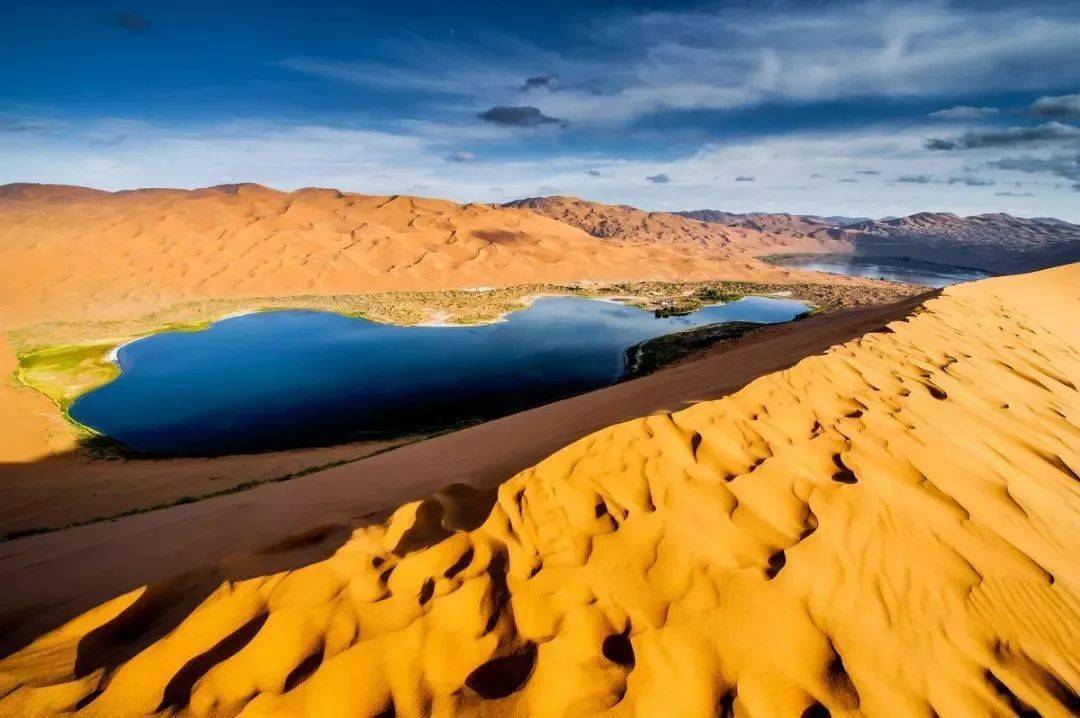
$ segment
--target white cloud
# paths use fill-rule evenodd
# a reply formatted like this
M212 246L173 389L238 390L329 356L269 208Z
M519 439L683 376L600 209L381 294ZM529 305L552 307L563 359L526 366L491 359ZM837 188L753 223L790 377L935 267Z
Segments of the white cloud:
M968 150L974 148L1025 146L1032 145L1073 145L1080 141L1080 127L1069 125L1054 120L1035 126L1012 127L1001 129L983 129L966 132L957 137L948 139L930 138L924 143L928 149L938 151Z
M560 78L559 90L529 98L544 114L580 123L618 123L663 110L725 109L746 108L769 102L808 102L873 97L934 97L990 91L1035 89L1080 81L1080 65L1074 63L1080 18L1054 5L976 8L937 1L890 3L870 1L850 3L816 4L754 4L702 12L655 12L609 15L582 29L583 41L604 49L604 59L583 59L515 39L493 38L490 43L465 46L406 41L392 62L347 62L295 57L280 63L290 69L367 86L416 92L435 110L452 110L445 97L455 96L455 105L473 112L498 104L519 105L521 84L539 68ZM989 113L992 108L956 108L941 111L954 116Z
M536 159L502 160L485 156L483 173L469 162L446 162L453 149L446 138L313 125L236 122L178 127L118 121L74 124L40 133L0 133L0 182L30 181L80 184L115 190L152 186L196 187L224 183L252 181L287 190L315 185L371 194L407 193L465 201L495 202L557 191L603 202L632 204L647 209L713 208L734 211L787 211L811 214L898 215L927 210L974 214L1004 209L990 182L1005 186L1024 180L1024 196L1012 210L1080 222L1080 206L1051 149L1033 149L1023 162L1000 162L996 148L974 148L959 152L926 152L921 129L885 125L841 132L787 134L727 144L710 144L687 156L664 162L637 159L599 158L594 154L551 153ZM931 185L896 183L889 178L923 175L941 179ZM859 183L839 183L871 164L881 176L861 174ZM754 176L755 182L716 181L738 176ZM675 178L667 183L642 181L646 176Z
M0 132L0 154L6 159L0 169L0 181L37 181L76 184L111 189L163 186L191 187L233 182L254 181L292 189L317 184L332 186L339 183L382 185L397 178L413 178L433 163L436 155L423 139L399 134L315 125L285 125L270 123L230 122L186 128L179 128L124 121L107 120L67 125L63 131L37 135L33 142Z
M1046 96L1038 98L1030 107L1029 111L1034 115L1046 117L1071 118L1080 118L1080 93L1060 96Z
M991 107L981 107L965 106L961 105L929 113L929 117L951 120L972 120L979 119L996 115L1001 111L997 108Z
M551 179L567 191L601 201L631 204L648 209L712 208L733 211L786 211L810 214L840 214L875 216L902 215L922 211L949 211L967 215L1003 210L1002 199L993 190L1016 179L1016 173L986 164L996 156L991 150L971 150L965 153L928 153L922 148L923 134L916 128L903 129L891 125L844 132L800 133L763 138L734 144L711 144L691 156L665 163L626 161L603 166L605 177L586 186L568 175ZM1080 221L1080 208L1070 187L1035 182L1020 203L1009 207L1020 214L1053 216L1072 221ZM643 173L678 177L678 185L636 184ZM840 183L871 162L882 176L862 175L858 183ZM754 183L717 183L716 177L732 177L737 172L756 177ZM927 176L926 183L897 183L891 178Z

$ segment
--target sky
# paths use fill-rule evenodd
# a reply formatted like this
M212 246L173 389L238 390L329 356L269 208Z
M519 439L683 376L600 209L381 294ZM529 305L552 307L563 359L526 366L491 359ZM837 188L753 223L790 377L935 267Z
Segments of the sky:
M373 194L412 194L464 201L501 202L528 196L563 194L654 210L711 209L880 217L932 210L969 214L997 212L1080 221L1080 3L1037 0L1026 2L873 1L607 2L599 0L532 2L372 2L269 0L136 2L0 0L0 167L0 182L49 182L121 189L255 182L286 190L317 186Z

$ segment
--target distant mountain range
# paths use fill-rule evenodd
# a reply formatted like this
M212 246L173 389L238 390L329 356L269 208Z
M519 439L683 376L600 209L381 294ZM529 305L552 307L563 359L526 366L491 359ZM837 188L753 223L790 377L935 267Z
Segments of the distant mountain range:
M674 214L701 221L721 223L730 226L743 226L768 231L766 227L782 225L786 223L796 224L801 222L809 226L813 225L816 230L822 226L840 227L872 220L868 217L822 216L814 215L797 215L785 213L734 213L717 210L702 209L702 210L679 211Z
M823 240L829 238L835 241L834 250L875 257L902 257L982 269L997 273L1024 272L1080 260L1080 226L1052 218L1024 219L1001 213L961 217L954 214L923 212L900 218L870 219L805 215L757 213L739 214L713 210L698 210L676 214L688 218L729 227L749 228L765 233Z
M609 205L566 196L530 197L507 203L501 207L525 209L571 225L599 238L646 244L684 244L697 245L725 252L736 252L754 256L793 252L840 252L849 251L845 243L816 230L832 227L821 223L815 224L793 215L758 215L760 222L751 221L748 216L719 212L707 215L716 217L716 221L704 221L688 213L648 212L626 205Z
M584 230L595 237L627 242L702 245L729 251L740 250L754 256L796 253L842 253L860 256L906 258L984 270L1000 274L1024 272L1080 260L1080 226L1050 218L1024 219L1001 213L962 217L948 213L921 213L899 218L870 219L858 217L803 215L784 213L734 213L709 209L677 212L647 212L625 205L608 205L572 197L553 196L528 198L507 203L503 207L527 209Z

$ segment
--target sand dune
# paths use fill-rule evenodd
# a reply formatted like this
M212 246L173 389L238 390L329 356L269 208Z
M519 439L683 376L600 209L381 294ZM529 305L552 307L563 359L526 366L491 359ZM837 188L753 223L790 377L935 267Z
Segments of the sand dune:
M645 377L426 440L344 466L329 468L296 480L262 485L255 489L124 518L0 543L0 584L11 589L0 593L0 656L6 655L95 605L144 584L174 584L185 576L198 577L199 592L185 591L184 600L197 600L222 582L296 568L330 556L358 525L382 522L398 507L456 482L491 492L510 477L572 442L605 427L637 417L673 411L730 394L759 377L791 367L801 359L905 317L921 301L917 298L895 304L863 307L817 315L800 322L767 327L685 363ZM148 506L163 499L161 479L172 490L200 477L169 462L93 462L76 465L60 457L27 465L25 490L5 491L0 520L13 527L60 525L79 518L107 516L135 506ZM196 460L214 485L250 474L256 466L226 460ZM294 461L300 452L287 452Z
M104 193L84 188L21 186L0 191L0 257L4 265L23 268L0 279L0 310L9 322L131 317L177 302L203 298L272 296L451 288L581 280L675 279L720 277L780 282L792 273L769 267L734 249L641 242L601 241L578 229L531 212L403 196L384 197L348 194L315 188L287 194L257 185L238 185L191 191L161 190Z
M821 274L770 267L737 248L594 237L580 229L528 211L404 196L367 196L314 188L287 193L252 184L222 186L191 191L148 189L111 193L80 187L19 184L0 187L0 266L18 270L0 272L0 327L7 331L41 323L131 320L181 303L233 298L286 297L587 281L735 279L785 283L795 281L838 282ZM0 461L24 461L74 447L74 433L47 398L13 382L14 359L7 337L0 337L0 421L14 429L0 434Z
M300 569L227 583L190 611L160 586L135 590L88 612L0 663L0 714L49 715L75 707L84 715L176 713L195 715L511 715L943 715L1073 715L1080 711L1080 605L1076 556L1080 554L1080 351L1080 264L1034 274L951 287L907 319L757 380L727 398L612 426L574 443L502 484L490 510L476 491L458 488L401 507L385 524L361 528L332 557Z

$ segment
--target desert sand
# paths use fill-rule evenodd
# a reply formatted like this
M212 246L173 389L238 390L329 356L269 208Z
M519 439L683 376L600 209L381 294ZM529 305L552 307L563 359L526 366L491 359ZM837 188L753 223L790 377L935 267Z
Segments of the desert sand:
M6 275L0 287L0 308L22 322L135 316L168 304L197 298L332 294L418 289L422 290L584 280L677 279L717 277L766 281L799 275L762 264L735 246L690 247L672 242L604 242L572 226L526 211L403 196L366 196L314 188L288 194L253 184L193 190L144 190L110 193L78 188L8 186L0 195L0 240L5 266L22 266L23 271Z
M589 715L943 715L1076 714L1080 707L1080 603L1076 557L1080 532L1080 326L1080 264L948 288L899 321L757 380L724 398L617 424L576 441L502 483L494 497L460 486L402 506L385 522L362 526L330 557L298 568L223 582L209 597L183 588L183 580L131 590L82 614L0 662L0 714L50 715L77 707L84 716L171 713L198 715ZM27 573L51 570L56 582L88 580L60 567L65 552L93 556L89 531L13 541L0 565L12 566L24 552ZM187 506L111 526L112 540L143 541L183 529ZM189 507L223 521L236 506L222 500ZM242 494L252 513L265 513L271 491ZM294 537L276 550L303 550L305 537ZM358 471L375 457L335 471ZM301 480L273 488L295 491Z
M17 184L0 187L0 266L19 270L0 273L0 328L6 333L41 324L61 328L72 322L126 322L172 307L224 300L250 300L253 306L299 296L356 295L390 291L434 290L590 281L725 279L783 283L843 281L825 275L768 266L736 244L669 242L667 236L601 239L568 224L528 211L405 196L368 196L315 188L286 193L250 183L189 191L148 189L110 193L81 187ZM0 421L12 429L0 435L0 462L23 462L75 448L77 438L70 425L47 398L14 382L15 352L7 336L0 336Z
M353 511L346 518L392 508L456 480L491 487L570 442L607 425L652 412L671 409L730 393L758 376L790 366L807 355L821 351L833 343L858 336L904 314L919 301L914 298L898 304L844 309L790 324L762 328L731 345L718 346L685 363L640 380L617 385L434 438L347 470L333 466L384 451L388 446L414 444L414 438L265 453L207 458L118 460L115 456L94 457L83 452L70 452L33 461L0 465L0 536L25 535L103 519L242 488L251 483L268 484L281 477L302 472L308 486L312 467L326 475L317 491L333 499L320 512L340 501ZM272 522L272 530L299 533L326 523L326 516L315 513L315 524L285 527ZM240 549L235 523L222 545ZM0 653L4 648L5 608L0 600ZM216 554L204 545L189 552L205 557ZM345 496L337 487L347 490L359 483L363 492ZM206 538L209 527L201 526L195 533ZM501 452L490 452L491 445L502 446ZM280 512L271 512L275 522L281 520Z
M595 289L608 282L720 279L769 291L790 286L821 306L832 307L839 293L858 291L857 302L885 302L911 293L910 288L885 283L849 282L825 275L769 268L736 246L708 246L671 242L667 236L600 239L569 225L530 212L409 197L376 197L313 189L286 193L251 184L194 190L144 190L110 193L79 187L23 185L0 186L0 264L20 270L0 274L0 426L0 537L107 517L282 479L385 449L385 441L220 460L161 461L108 461L84 446L85 435L62 412L71 398L114 377L117 369L105 360L110 348L136 337L171 327L197 328L226 315L268 308L313 308L400 323L423 321L433 310L446 310L458 320L488 319L522 305L526 296L581 282ZM19 365L17 357L40 351L76 358Z

